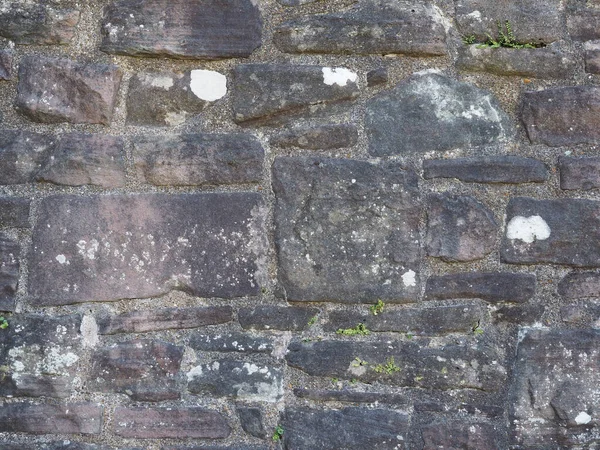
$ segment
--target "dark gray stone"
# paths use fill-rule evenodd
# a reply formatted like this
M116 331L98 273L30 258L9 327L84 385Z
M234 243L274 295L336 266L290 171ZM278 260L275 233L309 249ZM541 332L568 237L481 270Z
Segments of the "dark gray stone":
M589 41L584 43L585 70L588 73L596 74L600 74L600 41L596 40L597 41ZM600 26L600 20L599 23Z
M493 156L489 157L476 157L423 160L423 175L424 179L443 178L455 178L465 182L490 183L514 183L545 182L548 178L548 169L544 163L536 159L513 156Z
M273 145L284 148L295 147L312 150L323 149L334 149L354 146L357 142L358 138L358 131L355 125L345 124L333 125L323 125L311 127L301 127L287 130L273 136L270 140L271 145Z
M386 68L383 67L372 70L367 73L367 85L370 87L377 86L388 82L388 73Z
M525 48L521 49L480 47L480 44L459 47L459 54L456 63L458 70L469 72L487 72L499 75L530 77L545 79L562 79L574 77L577 62L573 55L572 48L562 41L553 43L546 47L540 48Z
M0 80L11 80L12 78L13 51L9 50L0 50Z
M35 397L45 396L49 397L68 398L74 390L74 379L79 373L79 361L81 354L82 339L80 334L81 316L77 315L51 317L38 315L13 315L8 319L9 327L0 331L0 395L18 397L24 396Z
M491 303L504 302L524 303L535 295L536 287L536 278L534 274L511 273L457 273L443 276L435 276L428 278L425 293L425 300L460 299L474 298L484 300Z
M242 445L224 446L219 446L207 445L188 447L190 446L179 446L173 447L171 446L161 447L161 450L270 450L273 448L267 444L263 445L256 445L240 444Z
M300 388L296 388L293 390L295 397L317 401L326 401L356 403L378 403L391 404L399 406L408 406L410 403L407 396L400 394L394 394L375 392L366 392L346 390L320 390Z
M249 0L116 0L105 9L102 24L103 39L100 48L104 52L130 56L153 57L166 57L190 59L214 59L247 57L261 45L262 23L258 6Z
M230 360L224 359L196 366L187 374L188 382L188 389L191 393L221 397L230 397L238 400L249 401L276 402L281 400L283 396L283 370L274 366L244 361Z
M263 423L263 417L262 410L258 407L237 407L236 410L243 430L250 435L262 439L266 438L267 435Z
M24 432L34 434L92 434L97 435L101 432L103 417L103 408L94 403L83 403L59 405L19 403L4 404L0 411L0 432Z
M358 408L344 408L340 410L320 410L303 407L288 407L282 415L282 426L284 430L284 449L288 450L297 449L325 449L348 450L360 448L377 449L405 449L405 440L410 428L408 414L393 410Z
M353 311L333 311L329 313L329 322L324 326L324 330L333 331L355 327L359 323L363 323L368 330L375 332L396 332L409 333L413 335L432 335L456 332L463 333L471 332L476 324L483 318L484 314L479 307L471 305L454 305L430 308L409 308L386 310L376 316L370 314Z
M396 162L374 164L364 161L315 158L276 158L273 168L273 188L276 198L275 215L276 233L275 238L279 260L279 278L289 301L330 301L354 303L359 302L368 303L381 299L391 302L414 301L419 291L418 277L420 257L418 224L420 219L420 206L418 201L417 176L412 170L405 170Z
M80 10L53 7L52 2L47 0L38 0L33 2L18 0L7 0L0 11L0 35L18 44L68 44L74 36L80 16Z
M365 127L369 142L369 154L376 156L383 156L419 152L440 151L505 142L514 135L510 120L490 93L469 84L460 82L439 74L417 74L400 83L392 90L381 92L367 102L365 122Z
M276 29L273 37L275 45L282 51L290 53L374 54L405 54L417 56L437 56L446 54L444 18L438 8L415 1L396 2L391 0L368 0L360 3L358 7L347 12L308 16L290 20L284 23Z
M511 0L499 2L492 0L455 0L457 25L461 34L465 36L475 35L478 41L485 42L489 34L494 37L498 36L498 20L504 28L506 20L509 22L518 42L543 43L548 44L562 38L564 33L563 18L563 8L560 0ZM506 28L503 29L506 34Z
M38 222L33 231L33 242L29 270L29 291L33 305L55 305L94 301L111 301L126 298L141 298L159 296L174 290L184 290L194 296L227 298L259 294L263 276L265 247L263 224L265 218L260 193L210 193L206 194L154 194L93 196L87 197L67 195L45 197L40 205Z
M567 16L567 28L572 39L576 41L588 41L598 39L600 39L600 11L590 8L573 12Z
M224 417L219 413L215 411L198 407L180 407L160 408L138 407L117 407L114 413L112 425L113 432L118 436L126 438L157 439L167 438L184 439L188 438L203 439L221 439L229 437L231 430Z
M232 333L204 334L197 333L190 336L189 346L195 350L202 351L235 352L254 353L271 353L274 348L272 340L264 337L255 337L245 333L231 332Z
M298 6L315 2L319 0L277 0L281 5L286 6Z
M564 323L575 324L579 326L586 326L597 329L600 328L600 304L595 301L589 301L579 304L573 304L560 307L560 315Z
M373 341L361 342L355 339L342 341L293 342L289 345L286 360L289 366L297 368L312 376L331 377L348 380L353 379L367 383L381 383L398 386L415 387L426 389L476 389L488 391L496 391L502 387L506 376L506 370L498 360L499 356L494 348L483 344L476 345L471 343L467 345L455 344L453 340L438 342L435 347L422 346L414 340L401 341L382 338ZM390 370L385 370L386 365ZM392 369L395 364L396 370Z
M427 254L433 257L438 257L447 262L463 262L481 259L494 250L498 230L498 226L492 212L486 206L470 196L455 196L447 194L436 194L429 197L429 206L427 210L427 233L425 243Z
M238 319L242 328L247 329L269 330L270 329L280 330L299 331L306 329L311 318L315 316L319 313L319 309L315 308L300 307L259 306L255 308L241 308L238 312Z
M600 395L600 331L588 329L574 330L529 329L523 331L517 352L514 379L509 398L510 403L509 420L511 427L511 443L529 449L566 448L585 447L596 442L599 430L599 405L596 400Z
M568 157L560 156L558 164L560 172L560 183L561 189L570 190L588 190L600 187L600 157Z
M21 248L19 243L6 235L0 233L0 311L13 311L15 307L15 298L18 287L20 264L20 252Z
M342 102L346 103L359 95L357 75L343 68L335 68L303 65L241 64L234 67L233 73L232 102L235 122L242 125L277 125L287 122L294 117L306 115L313 115L323 110L330 111L334 104Z
M200 307L184 308L178 307L136 311L115 315L106 315L97 318L98 334L136 333L142 333L170 329L179 329L192 328L227 323L233 319L233 312L230 306L217 307Z
M89 185L94 185L106 188L116 188L125 186L124 143L123 138L96 134L92 135L76 133L62 135L58 145L40 171L36 174L36 180L50 182L55 184L72 186Z
M588 267L600 267L600 202L578 199L539 200L529 198L517 197L510 200L506 213L506 230L501 243L500 255L503 262L521 264L538 263L548 263Z
M27 198L9 197L0 197L0 225L6 227L26 228L30 228L29 218L30 206L31 201Z
M0 130L0 184L6 185L30 183L34 181L37 173L44 165L57 144L57 141L54 136L15 130Z
M251 183L258 183L262 182L264 151L258 140L254 136L243 134L184 134L168 136L147 136L135 139L133 153L138 177L145 182L160 186L165 185L187 186L213 184L213 185Z
M455 420L442 423L433 423L424 427L422 431L422 436L424 443L423 450L454 449L481 449L502 448L498 439L497 434L493 425L488 423L476 423L465 421L463 422Z
M587 143L597 143L600 139L600 87L594 86L572 86L570 87L560 87L524 93L521 108L521 115L530 141L535 144L545 144L552 147L572 145Z
M558 285L558 292L563 298L572 299L596 297L600 298L600 273L592 272L571 272L560 281Z
M519 305L517 306L503 306L493 310L492 317L495 323L507 323L519 325L533 324L537 322L541 323L542 316L545 311L545 305Z
M108 125L111 121L122 74L116 66L101 64L75 62L71 60L35 55L22 58L19 69L19 82L17 88L16 108L33 121L45 123L57 123L64 122L101 124Z

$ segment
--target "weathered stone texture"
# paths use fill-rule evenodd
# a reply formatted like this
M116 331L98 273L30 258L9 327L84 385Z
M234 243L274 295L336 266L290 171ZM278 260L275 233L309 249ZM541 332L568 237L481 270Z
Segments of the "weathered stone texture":
M9 197L0 197L0 226L8 227L29 228L30 226L29 220L30 206L31 201L27 198Z
M241 308L238 312L238 319L243 329L251 329L266 330L270 329L281 330L300 331L308 327L309 320L319 313L319 309L315 308L301 307L286 307L261 306L254 308Z
M291 117L308 114L312 115L321 110L330 109L336 103L347 102L358 96L359 92L356 74L344 68L337 68L301 65L251 64L239 64L234 69L232 101L235 122L244 125L276 125L289 121Z
M229 333L209 334L201 334L197 333L190 336L189 346L195 350L204 351L232 352L255 353L271 353L274 348L272 340L268 338L260 337L255 337L246 333L234 332Z
M13 55L12 51L8 50L0 50L0 80L10 80L12 77L12 73Z
M592 9L583 9L569 14L567 18L567 28L572 39L578 41L588 41L598 39L600 39L600 11Z
M358 129L353 125L347 124L333 125L323 125L311 127L300 127L287 130L273 136L270 140L271 145L273 145L284 148L295 147L312 150L341 148L354 146L357 142L358 138Z
M246 433L258 438L263 439L267 437L267 434L264 428L263 421L263 414L261 409L257 407L237 407L236 409L242 428Z
M369 139L369 153L375 156L382 156L411 153L423 153L431 151L442 151L460 148L478 146L507 141L514 134L508 117L491 94L472 85L456 81L440 74L417 74L398 84L394 89L380 93L367 102L365 124L366 132Z
M57 139L50 135L14 130L0 130L0 184L4 185L21 184L29 183L35 180L36 175L46 162L50 155L54 150L57 143Z
M45 123L57 123L61 122L101 124L108 125L111 121L121 79L121 72L116 66L90 63L80 63L72 60L40 56L27 56L20 61L16 105L17 109L33 121Z
M454 449L482 449L501 448L494 428L491 424L483 423L475 423L452 421L445 423L435 423L425 426L422 433L424 443L423 450Z
M145 182L161 186L168 185L187 186L212 184L217 185L229 184L258 183L262 180L264 151L258 140L254 136L243 134L184 134L168 136L144 136L135 140L133 153L138 177Z
M444 21L448 19L443 17L440 10L432 6L413 1L370 0L362 2L359 7L348 12L308 16L287 21L275 30L274 39L275 44L281 51L293 53L375 54L403 54L424 56L437 56L446 54Z
M346 390L321 390L315 389L295 388L293 391L295 396L299 398L308 399L316 401L329 401L353 403L379 403L390 404L400 406L405 406L409 404L407 396L400 394L393 394L377 392L366 392Z
M260 195L253 193L215 193L211 194L173 195L153 194L128 196L120 195L81 197L77 196L51 196L42 200L37 225L33 232L33 246L31 255L29 292L35 304L65 304L92 301L108 301L126 298L142 298L162 295L174 289L182 289L196 296L228 298L259 293L265 245L262 239L264 214Z
M513 306L505 305L493 310L492 317L495 323L503 322L518 325L532 325L536 323L542 323L542 316L545 311L545 306L541 305L522 304L522 305Z
M288 299L294 301L371 302L379 298L395 302L415 300L418 292L419 252L419 237L418 226L420 213L416 174L410 170L404 170L396 163L374 164L353 160L311 158L277 158L273 167L273 187L276 197L275 215L277 248L279 260L279 276Z
M60 405L21 403L3 404L0 410L0 432L23 432L35 434L100 434L103 420L103 408L93 403L79 403Z
M367 83L369 87L377 86L388 82L388 73L387 68L381 67L367 72Z
M438 257L445 261L451 262L458 261L470 261L483 258L494 249L498 227L493 214L487 207L472 197L468 196L454 196L447 194L437 194L430 197L427 212L427 232L425 244L428 256Z
M561 189L570 190L588 190L600 187L600 157L568 157L560 156L558 165L560 172L560 183Z
M558 285L558 292L563 298L570 299L596 297L600 297L600 273L592 272L571 272L560 281Z
M0 233L0 311L13 311L15 306L15 298L18 286L20 265L20 252L21 248L19 243L6 235Z
M593 41L584 42L585 72L595 74L600 74L600 41L597 40Z
M103 40L100 48L103 52L132 56L168 57L194 59L212 59L248 57L261 43L262 23L258 5L248 0L116 0L105 9L102 25Z

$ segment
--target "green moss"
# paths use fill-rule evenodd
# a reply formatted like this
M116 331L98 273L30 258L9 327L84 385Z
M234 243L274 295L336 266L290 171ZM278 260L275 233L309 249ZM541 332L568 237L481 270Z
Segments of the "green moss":
M401 371L401 368L395 364L394 357L389 357L391 358L388 358L385 364L379 364L377 365L373 368L375 372L380 373L385 373L389 375L393 374L393 373Z
M354 336L355 335L366 335L370 334L370 332L363 323L359 323L354 328L340 329L339 329L335 332L338 334Z

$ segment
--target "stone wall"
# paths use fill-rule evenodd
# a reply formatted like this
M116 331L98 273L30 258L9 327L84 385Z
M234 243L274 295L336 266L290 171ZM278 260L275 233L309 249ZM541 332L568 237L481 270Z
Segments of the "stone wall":
M203 449L591 449L600 446L600 236L600 156L600 2L596 0L88 0L0 0L0 311L0 448L12 450Z

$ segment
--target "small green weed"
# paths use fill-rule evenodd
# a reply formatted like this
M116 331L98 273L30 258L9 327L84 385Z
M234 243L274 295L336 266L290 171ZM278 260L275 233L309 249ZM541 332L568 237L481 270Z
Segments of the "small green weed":
M370 332L363 323L359 323L353 328L341 329L339 329L335 332L338 334L355 336L353 335L366 335L370 334Z
M357 357L356 356L353 362L352 361L352 366L355 367L367 366L369 363Z
M498 35L496 38L492 37L489 33L486 34L489 39L485 42L480 44L477 48L500 48L500 47L517 49L541 47L533 43L523 43L516 40L510 21L506 20L503 27L500 21L497 21ZM474 39L470 44L475 43Z
M0 329L4 329L8 328L9 324L7 320L2 316L0 316Z
M476 36L474 35L466 35L462 37L462 40L464 44L469 45L474 44L476 41Z
M377 303L373 305L371 305L369 309L372 314L376 316L384 311L385 304L380 298Z
M472 331L474 335L483 335L484 333L484 332L483 328L481 328L479 320L478 322L474 323L472 327Z
M405 335L405 336L408 340L412 340L414 336L411 332L407 332Z
M317 315L316 315L312 317L311 317L307 324L308 327L309 325L309 327L315 324L317 320Z
M379 364L374 367L374 371L378 373L385 373L389 375L390 375L396 372L401 371L401 368L395 364L394 357L389 357L386 362L385 364Z
M331 381L333 385L334 383L334 385L338 383L339 381L339 379L337 378L332 378Z
M284 430L282 426L281 425L277 425L274 430L274 432L272 436L272 440L275 441L279 441L283 438Z

